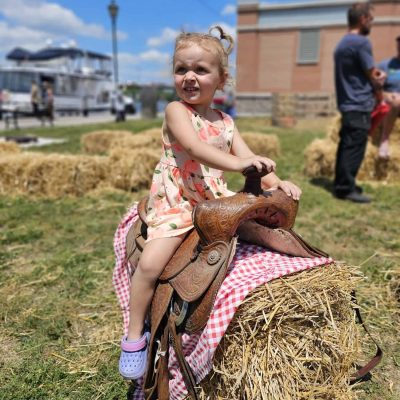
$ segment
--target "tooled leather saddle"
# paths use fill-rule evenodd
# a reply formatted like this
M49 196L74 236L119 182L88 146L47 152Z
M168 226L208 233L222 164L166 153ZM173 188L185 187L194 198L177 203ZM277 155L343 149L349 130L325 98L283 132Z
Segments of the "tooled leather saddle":
M225 277L229 265L234 255L238 238L281 252L301 257L328 256L323 252L309 245L292 230L298 208L298 202L289 197L282 190L267 191L261 190L261 178L266 171L259 173L254 167L245 170L246 180L244 190L232 196L203 202L196 205L192 215L194 227L187 235L160 276L152 302L150 313L151 336L149 346L146 374L144 380L145 399L167 400L169 396L168 350L170 342L174 348L187 390L192 399L198 399L195 388L196 383L191 369L183 356L181 337L183 333L191 334L202 330L206 324L212 309L217 292ZM147 235L146 216L146 198L138 204L139 217L127 234L127 248L128 260L132 266L136 266L144 246Z

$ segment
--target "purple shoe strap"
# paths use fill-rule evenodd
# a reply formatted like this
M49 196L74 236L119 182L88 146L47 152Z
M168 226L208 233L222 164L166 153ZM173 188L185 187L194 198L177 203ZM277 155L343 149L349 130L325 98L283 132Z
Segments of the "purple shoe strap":
M124 351L128 352L132 352L139 351L145 348L147 344L147 338L145 334L141 337L141 338L135 341L129 341L127 340L127 336L124 336L121 341L121 349Z

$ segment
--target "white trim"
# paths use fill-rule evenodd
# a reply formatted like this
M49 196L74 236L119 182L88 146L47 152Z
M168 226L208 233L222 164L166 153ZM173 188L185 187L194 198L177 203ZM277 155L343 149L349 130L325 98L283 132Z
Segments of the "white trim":
M243 112L237 112L237 116L240 117L246 118L247 117L256 118L258 117L269 118L272 116L272 112L268 110L265 111L267 112L261 113Z
M321 24L321 22L315 21L315 23L298 24L295 26L273 27L269 27L263 26L261 27L257 25L243 25L237 28L237 32L244 32L265 31L294 30L312 28L338 27L346 27L347 25L346 23L342 23L332 24L333 23L325 24Z
M254 5L258 6L259 4L259 0L238 0L237 2L239 7L243 5L245 6L250 5Z
M289 30L311 28L337 27L347 27L347 22L339 23L322 23L319 21L310 22L288 26L276 27L272 27L260 26L257 24L252 24L242 25L237 27L237 32L267 31L285 30ZM376 25L391 24L400 25L400 17L394 16L390 16L388 17L376 17L374 20L373 26Z
M242 97L242 98L246 97L250 97L255 98L253 97L260 98L272 98L272 93L270 92L236 92L236 98Z
M281 4L260 4L258 8L260 10L285 10L289 9L308 8L313 8L317 7L319 8L335 6L346 5L351 5L356 1L352 0L334 0L330 1L325 1L297 3ZM368 2L365 0L360 0L360 2Z

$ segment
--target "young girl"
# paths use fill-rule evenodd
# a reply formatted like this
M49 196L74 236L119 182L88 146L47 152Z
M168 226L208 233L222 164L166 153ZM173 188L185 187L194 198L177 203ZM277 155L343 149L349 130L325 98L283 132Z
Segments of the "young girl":
M156 282L161 273L188 231L193 228L191 212L197 202L234 194L228 190L223 177L223 171L243 171L246 167L254 166L259 170L266 168L269 173L263 179L263 185L268 188L280 188L295 199L299 199L301 191L297 186L287 181L282 181L274 174L275 162L265 157L254 154L243 141L231 117L210 107L215 91L224 87L228 77L228 56L233 47L233 39L218 26L214 28L219 34L219 38L210 34L186 33L179 35L176 41L173 59L173 72L175 88L181 101L169 103L165 111L165 118L162 130L163 146L163 153L154 173L150 193L147 218L148 226L148 238L139 262L131 280L128 335L122 338L119 369L122 376L127 379L137 379L144 375L145 371L149 333L144 331L144 321L153 296Z

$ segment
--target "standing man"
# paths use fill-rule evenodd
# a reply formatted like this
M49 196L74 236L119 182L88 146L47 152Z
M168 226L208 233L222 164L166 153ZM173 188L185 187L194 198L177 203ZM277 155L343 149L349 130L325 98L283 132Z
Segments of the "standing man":
M385 72L387 76L383 89L384 93L383 95L385 102L389 104L390 110L383 121L382 133L379 148L379 157L385 159L389 159L389 137L396 120L400 114L400 36L396 37L397 55L394 57L383 61L379 64L379 68Z
M348 9L348 32L338 44L334 52L335 72L335 80L337 104L342 116L342 123L340 133L340 140L337 152L336 161L334 187L334 195L338 198L360 203L368 203L372 200L363 194L360 187L356 186L355 179L364 157L371 123L371 114L376 102L374 91L382 86L386 75L375 67L371 44L367 38L371 29L373 18L371 5L367 3L355 3Z

